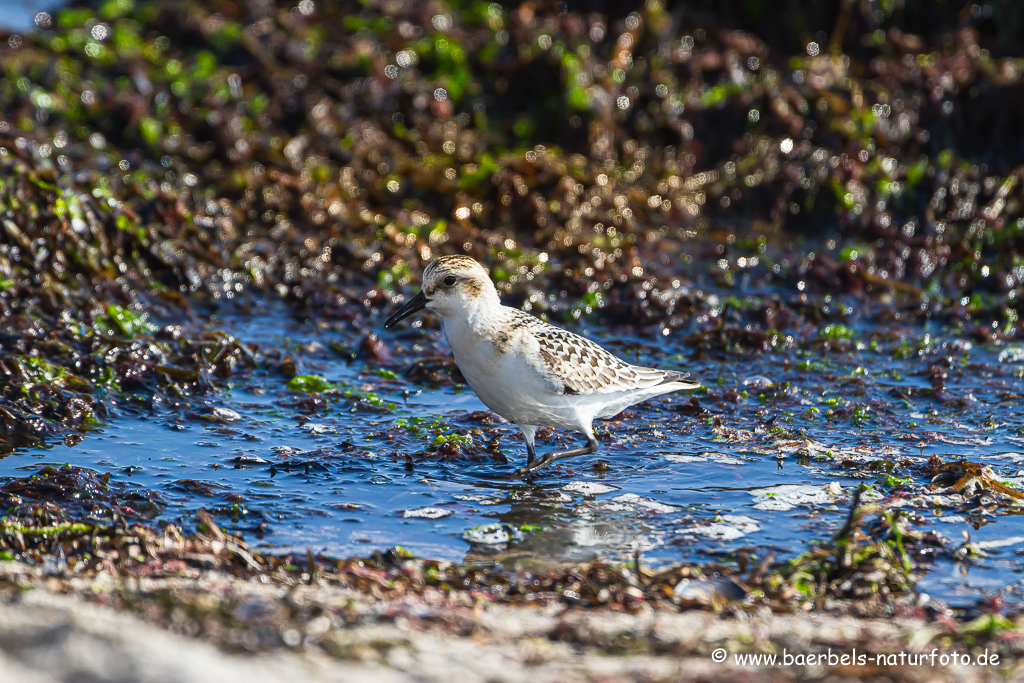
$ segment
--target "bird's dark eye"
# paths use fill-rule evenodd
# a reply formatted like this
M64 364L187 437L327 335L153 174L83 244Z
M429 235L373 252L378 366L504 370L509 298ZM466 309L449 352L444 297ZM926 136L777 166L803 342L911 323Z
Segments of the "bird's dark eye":
M448 287L452 286L456 283L457 279L454 275L449 275L443 279L443 284Z

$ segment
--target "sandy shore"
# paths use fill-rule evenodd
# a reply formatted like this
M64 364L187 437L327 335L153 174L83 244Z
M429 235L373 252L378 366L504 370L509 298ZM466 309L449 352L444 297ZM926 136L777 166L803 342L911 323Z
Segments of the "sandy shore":
M976 635L976 645L955 623L914 619L867 619L819 614L774 614L766 608L724 616L701 610L669 611L647 608L632 613L574 608L555 603L540 607L503 605L498 603L434 604L420 596L379 597L331 585L285 585L243 580L213 571L191 578L118 578L104 573L90 579L58 580L19 563L3 562L0 571L4 587L0 604L0 680L39 683L59 681L212 683L278 681L497 681L538 683L552 681L809 680L991 681L1023 678L1016 662L1022 649L1018 631ZM757 666L736 664L733 654L853 653L912 653L1000 653L998 666L869 664L862 666ZM203 636L189 637L191 619L205 608ZM725 648L728 660L720 665L711 659L717 648Z

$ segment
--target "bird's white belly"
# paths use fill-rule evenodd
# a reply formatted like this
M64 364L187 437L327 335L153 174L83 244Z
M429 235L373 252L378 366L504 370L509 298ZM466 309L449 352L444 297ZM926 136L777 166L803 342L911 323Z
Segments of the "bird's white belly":
M490 342L483 342L470 345L452 345L456 361L470 386L480 399L489 409L508 420L521 424L562 427L581 431L590 422L595 413L588 401L579 401L581 397L567 396L555 392L553 387L523 355L512 350L502 353Z

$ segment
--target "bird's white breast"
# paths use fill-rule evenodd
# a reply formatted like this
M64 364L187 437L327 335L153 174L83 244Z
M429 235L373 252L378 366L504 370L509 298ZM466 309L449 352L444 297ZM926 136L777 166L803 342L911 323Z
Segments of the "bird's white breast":
M508 338L497 344L494 335L480 333L457 321L445 321L444 330L460 370L472 389L487 407L504 418L517 423L580 429L592 419L595 410L588 403L559 393L553 383L543 375L539 368L539 353L527 330L508 331Z

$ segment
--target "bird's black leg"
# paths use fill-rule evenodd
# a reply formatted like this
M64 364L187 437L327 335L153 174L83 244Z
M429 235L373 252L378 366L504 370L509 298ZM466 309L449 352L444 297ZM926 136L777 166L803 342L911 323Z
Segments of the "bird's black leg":
M598 449L598 441L593 437L589 437L586 445L575 449L559 452L554 452L546 454L535 461L530 458L526 466L519 470L520 474L534 472L560 459L582 455L592 454Z
M536 454L534 445L528 441L526 443L528 454L527 462L527 466L531 465L534 461L536 457Z

